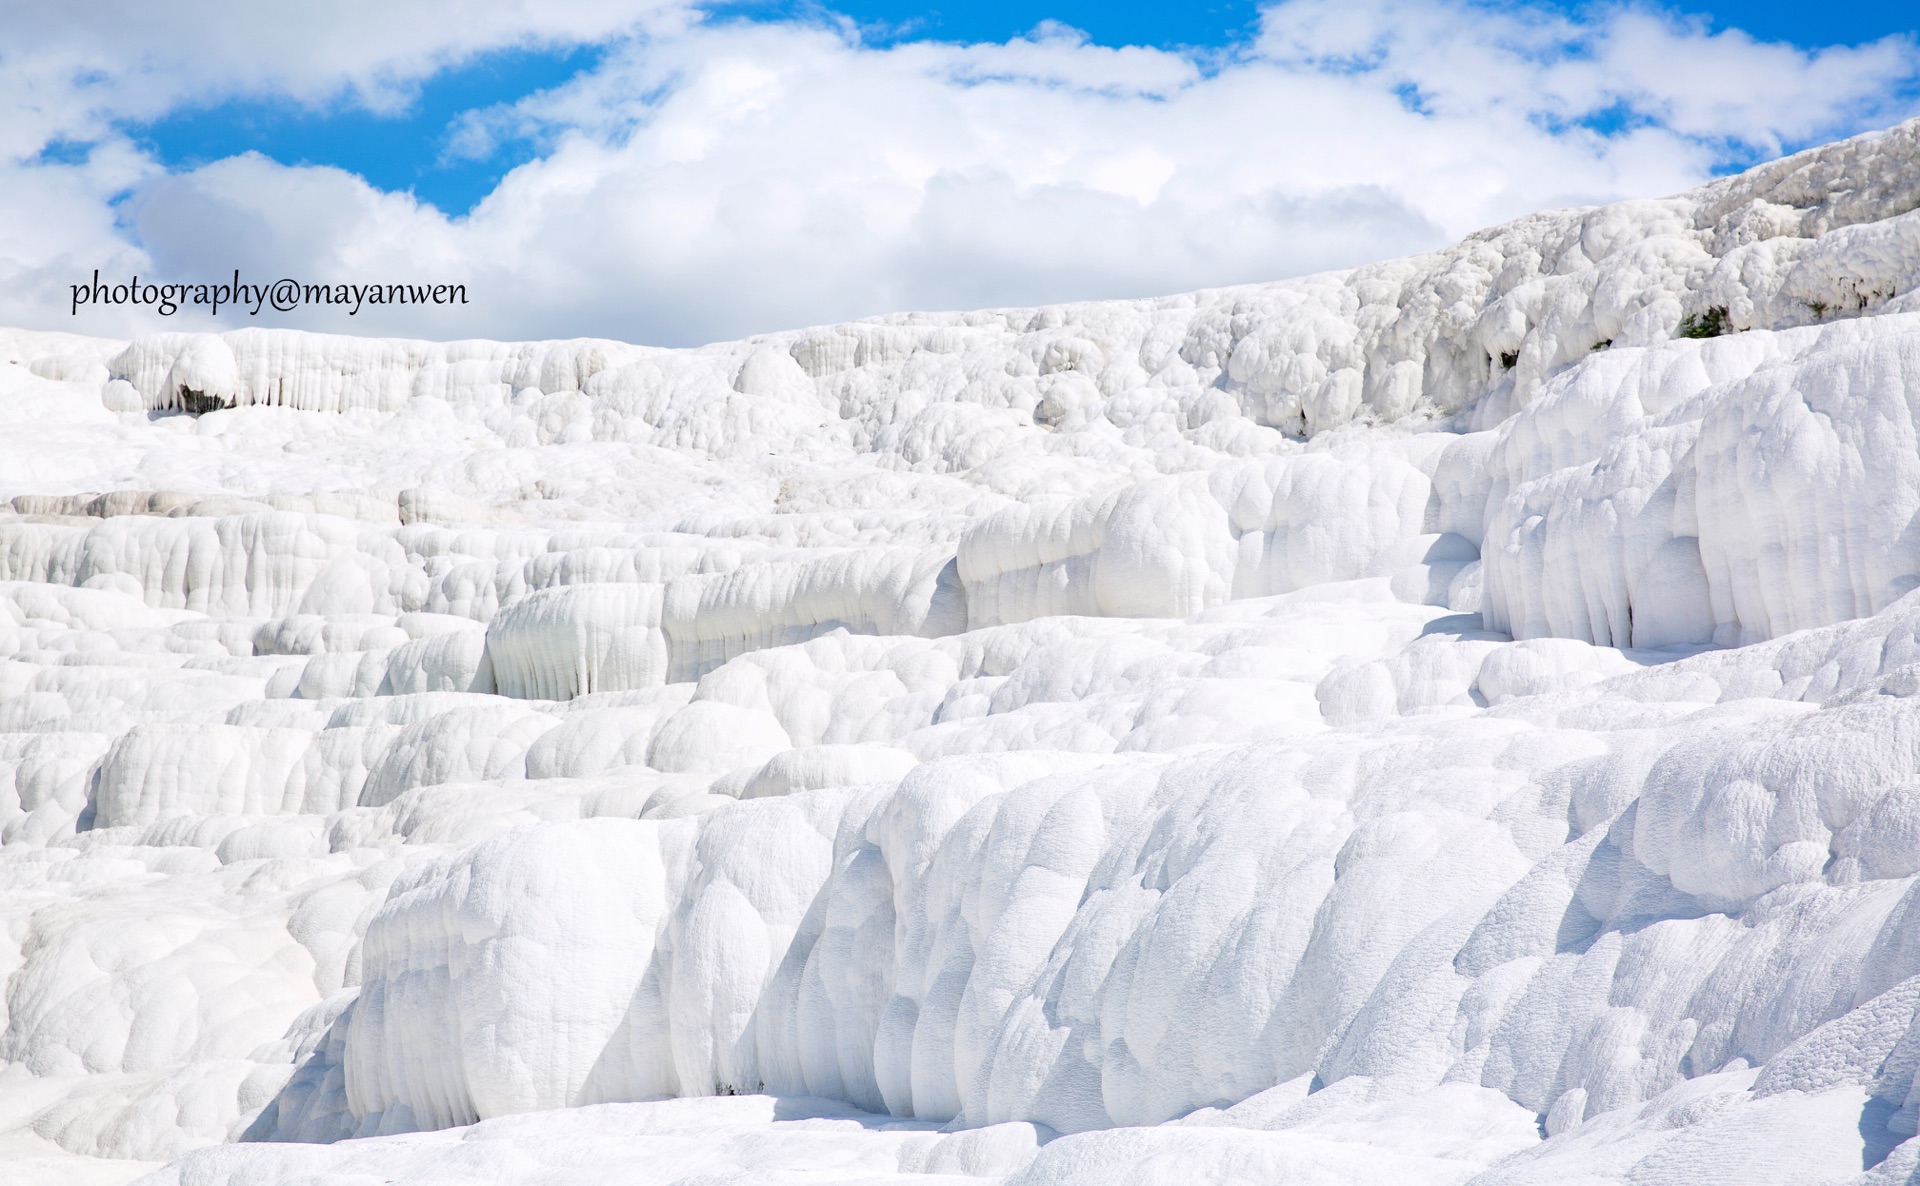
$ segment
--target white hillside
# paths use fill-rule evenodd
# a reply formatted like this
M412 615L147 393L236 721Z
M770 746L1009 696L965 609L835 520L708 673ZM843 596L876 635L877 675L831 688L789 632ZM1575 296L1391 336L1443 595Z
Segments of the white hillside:
M1306 279L1154 300L887 318L674 352L604 341L416 343L257 330L110 341L0 330L0 1134L8 1181L205 1183L1002 1181L1009 1183L1900 1183L1920 1169L1920 483L1920 123L1795 156L1674 198L1529 217L1434 254Z

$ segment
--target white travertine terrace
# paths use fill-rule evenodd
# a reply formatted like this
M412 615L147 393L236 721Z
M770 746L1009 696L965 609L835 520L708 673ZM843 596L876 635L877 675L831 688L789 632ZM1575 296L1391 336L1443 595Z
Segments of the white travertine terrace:
M0 330L0 1175L10 1182L308 1183L645 1181L1117 1183L1906 1183L1920 1161L1920 535L1920 122L1797 155L1673 198L1535 215L1428 255L1298 280L1149 300L877 319L679 351L602 341L417 343L255 329L114 341Z

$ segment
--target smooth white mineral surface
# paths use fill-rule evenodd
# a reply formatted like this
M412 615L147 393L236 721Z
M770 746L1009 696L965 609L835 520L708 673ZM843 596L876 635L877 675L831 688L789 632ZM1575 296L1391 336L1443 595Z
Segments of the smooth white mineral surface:
M1920 123L1789 158L1679 197L1529 217L1434 254L1300 280L1154 300L887 318L674 352L604 341L419 343L248 330L115 341L0 330L0 1175L9 1183L167 1184L1003 1182L1011 1186L1907 1183L1920 1161Z

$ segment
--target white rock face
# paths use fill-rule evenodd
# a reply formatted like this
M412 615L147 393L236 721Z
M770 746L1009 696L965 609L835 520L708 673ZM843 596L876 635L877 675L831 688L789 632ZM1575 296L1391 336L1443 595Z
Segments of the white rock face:
M648 1181L1118 1183L1899 1183L1920 1163L1920 123L1658 200L1533 216L1435 254L1300 280L1154 300L879 319L675 352L600 341L413 343L255 330L114 342L0 330L0 1175L10 1182L290 1183Z

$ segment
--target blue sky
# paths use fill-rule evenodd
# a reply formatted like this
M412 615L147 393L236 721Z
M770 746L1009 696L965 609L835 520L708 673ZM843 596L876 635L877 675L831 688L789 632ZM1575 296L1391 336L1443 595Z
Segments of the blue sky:
M128 121L126 131L171 167L190 167L253 150L286 164L337 164L385 189L409 191L449 213L463 214L490 191L506 172L534 157L535 145L519 141L477 160L448 151L452 124L462 112L507 103L560 84L595 65L601 55L592 45L538 49L512 48L489 53L425 79L405 107L380 112L346 98L318 105L284 97L234 99L208 107L187 106L154 121Z
M931 5L871 0L579 0L542 6L509 0L69 0L59 5L0 4L0 323L106 334L253 324L426 337L602 336L675 346L908 309L955 309L1148 295L1281 278L1427 250L1531 211L1674 193L1769 157L1920 116L1920 48L1906 4L1575 4L1535 0L1210 0L1142 6L1075 1ZM475 296L467 309L234 315L196 326L130 310L70 310L70 284L94 271L193 282L242 271L259 280L460 282Z
M421 81L412 102L397 110L376 112L349 100L314 105L285 98L242 98L207 107L187 106L154 121L128 121L126 131L171 167L191 167L252 149L285 164L330 164L355 172L384 189L410 192L450 214L465 214L511 169L533 158L537 145L514 140L481 160L448 151L451 131L462 112L515 102L592 69L603 56L595 46L512 48L482 55ZM1249 0L1204 0L1164 3L1104 3L1098 0L921 4L866 0L826 4L765 0L738 0L705 6L717 18L744 21L851 19L867 43L888 46L913 40L1007 41L1051 19L1084 31L1097 45L1226 50L1249 41L1257 30L1260 6ZM1769 1L1722 3L1666 5L1670 11L1699 19L1716 30L1739 29L1758 39L1783 41L1806 47L1857 44L1920 29L1915 0L1823 4ZM1592 6L1551 4L1571 14Z
M1042 19L1055 19L1082 29L1102 44L1186 45L1221 46L1247 37L1258 20L1258 5L1248 0L1194 0L1190 3L1102 3L1097 0L1058 0L1052 3L950 3L931 5L853 0L826 6L867 25L898 28L900 36L926 36L970 40L1002 40L1030 29ZM1894 0L1864 0L1860 3L1824 4L1775 0L1667 5L1671 10L1703 16L1720 28L1738 27L1758 37L1812 46L1856 43L1911 29L1916 25L1915 5ZM761 4L748 0L731 8L744 14L800 12L811 6L790 4ZM1561 3L1552 6L1573 12L1587 6Z

